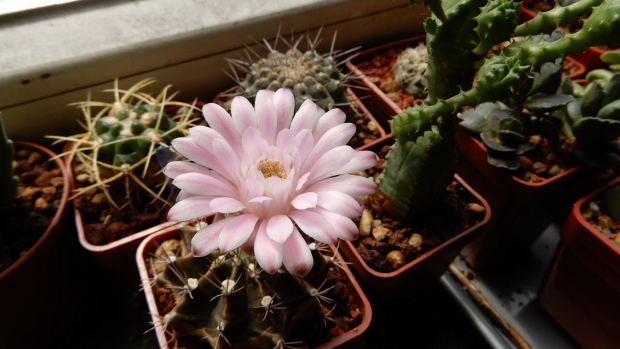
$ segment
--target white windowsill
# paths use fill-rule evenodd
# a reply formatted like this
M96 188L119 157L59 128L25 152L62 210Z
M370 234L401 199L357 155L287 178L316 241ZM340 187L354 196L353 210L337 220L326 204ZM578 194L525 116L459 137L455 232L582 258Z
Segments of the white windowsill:
M75 120L80 118L80 112L66 105L85 99L88 90L92 89L93 99L118 76L124 87L146 77L155 77L160 85L152 88L154 92L168 83L181 92L180 98L192 99L196 97L207 101L220 91L232 86L231 79L222 71L228 69L225 58L234 58L244 51L244 45L253 45L252 39L274 38L280 27L283 34L309 32L311 36L323 26L323 42L319 49L323 52L329 49L332 35L337 31L336 48L344 50L359 46L367 48L389 41L422 33L422 23L426 14L419 5L409 9L407 0L380 1L372 0L150 0L122 1L118 0L85 0L77 2L13 15L0 16L0 108L3 112L6 128L11 138L46 142L43 137L50 134L68 134L80 130Z

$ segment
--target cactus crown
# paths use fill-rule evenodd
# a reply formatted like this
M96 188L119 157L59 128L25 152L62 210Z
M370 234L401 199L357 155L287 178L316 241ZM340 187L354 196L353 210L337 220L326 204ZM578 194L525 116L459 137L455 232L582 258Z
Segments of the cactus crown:
M334 35L330 52L326 54L319 54L316 49L320 41L320 30L314 39L307 38L307 50L303 51L298 49L304 37L303 35L290 43L278 33L274 45L270 45L264 38L262 47L268 51L267 56L263 57L253 50L248 49L248 60L227 59L231 69L231 76L237 84L237 93L251 100L259 90L264 89L275 91L282 87L290 89L296 97L296 111L306 99L310 99L325 110L349 104L346 88L348 84L348 76L339 70L337 58L352 51L335 52L334 47L336 35ZM288 49L283 52L278 50L277 46L279 41L284 42ZM250 53L257 58L256 62L252 60ZM240 78L238 71L246 76Z
M89 177L85 186L76 189L75 197L96 188L101 189L112 206L119 207L110 193L110 187L124 187L126 191L125 197L129 202L129 208L134 206L133 198L139 197L138 192L142 192L153 198L152 204L162 207L168 204L169 198L164 195L167 179L159 171L157 163L152 161L156 148L167 146L173 138L186 135L195 120L195 112L200 110L194 105L173 101L176 93L168 94L170 86L166 86L155 98L140 90L156 81L152 79L144 79L126 90L120 89L116 79L114 88L103 92L113 92L114 100L110 102L86 101L73 104L82 110L85 118L83 125L86 132L68 137L48 136L57 140L71 143L70 149L58 156L68 156L69 162L77 160L76 177L81 173ZM164 110L170 107L179 107L178 113L170 118ZM93 116L92 108L102 108ZM154 185L160 186L153 190Z
M304 277L295 276L284 271L273 274L266 273L259 268L254 258L238 249L223 254L218 250L205 257L193 257L191 250L190 241L195 231L204 227L206 223L188 224L180 229L182 233L180 239L168 240L161 245L151 259L152 282L157 293L165 294L168 300L162 312L162 324L177 342L178 347L188 343L204 343L201 347L222 348L280 348L294 344L317 345L326 340L326 326L333 327L333 313L338 312L336 298L349 299L347 285L336 279L328 278L328 274L333 274L339 263L328 252L327 247L318 243L313 243L314 268Z

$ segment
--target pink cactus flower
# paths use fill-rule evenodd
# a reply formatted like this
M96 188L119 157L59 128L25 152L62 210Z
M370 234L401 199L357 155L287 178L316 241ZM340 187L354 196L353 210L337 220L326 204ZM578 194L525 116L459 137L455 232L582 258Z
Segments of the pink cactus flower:
M188 136L176 139L172 142L174 149L191 161L177 161L169 163L164 170L165 174L174 179L172 183L181 190L176 203L169 211L168 219L178 221L194 219L215 213L225 214L226 218L211 224L197 232L192 241L193 255L204 256L218 249L224 252L239 248L255 256L258 264L267 272L274 273L283 265L292 274L303 276L312 269L313 261L308 244L312 239L332 245L340 239L351 240L357 238L358 228L350 219L361 215L361 196L376 192L376 184L370 179L350 173L370 168L377 162L374 152L355 150L346 144L355 133L355 125L345 122L345 114L337 108L326 112L309 99L294 113L295 102L293 94L287 88L276 91L262 90L257 94L254 107L244 97L236 97L232 102L231 115L218 105L211 103L202 108L209 127L199 126L192 128ZM306 240L301 232L311 238Z

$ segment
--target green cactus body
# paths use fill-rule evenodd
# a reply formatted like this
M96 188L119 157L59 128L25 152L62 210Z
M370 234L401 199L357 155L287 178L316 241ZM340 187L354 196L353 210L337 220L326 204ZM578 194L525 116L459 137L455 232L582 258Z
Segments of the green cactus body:
M0 114L0 183L2 183L2 190L0 190L0 210L11 206L15 201L17 195L17 191L19 183L19 178L15 175L13 170L14 150L13 143L7 136L5 131L1 111Z
M542 12L538 13L536 17L520 25L516 28L513 36L519 36L534 35L542 33L550 33L557 29L558 27L576 22L581 17L589 13L592 7L600 5L603 0L580 0L570 5L565 7L558 4L550 11Z
M404 90L407 94L414 95L420 95L425 89L427 85L425 74L428 65L427 62L427 51L426 46L420 42L416 48L408 47L402 51L397 58L392 70L395 85L399 88Z
M160 108L142 104L134 105L123 105L115 104L116 109L112 109L107 117L102 117L96 121L93 136L93 140L101 139L103 145L100 150L100 160L117 166L125 164L133 165L148 155L151 142L167 144L174 138L181 136L180 132L175 129L176 123L169 118Z
M478 45L477 36L474 30L477 24L474 18L480 13L480 8L485 5L486 0L451 0L440 2L446 17L443 21L435 13L424 22L427 37L428 59L428 68L426 74L428 85L428 102L432 104L438 100L448 98L458 93L460 88L469 88L476 72L475 63L482 58L471 51Z
M320 55L313 49L302 51L294 47L284 52L271 50L266 57L251 64L245 79L239 83L239 92L249 98L254 97L259 90L266 89L274 91L280 88L287 88L293 91L296 99L296 110L307 99L312 100L326 111L338 105L344 105L348 103L348 98L345 87L347 78L337 67L335 58L330 55Z
M115 99L109 102L86 101L73 104L82 109L85 119L82 124L86 132L69 137L49 136L58 140L71 143L70 150L60 155L66 155L70 163L75 160L74 168L75 178L81 178L75 196L79 196L96 187L104 193L108 203L113 207L157 211L170 204L170 193L166 191L166 177L160 172L161 168L155 158L155 149L169 146L171 139L188 134L198 117L196 113L201 110L193 105L172 100L177 93L168 94L168 85L155 97L140 90L156 81L152 79L145 79L125 90L119 89L117 79L114 88L104 92L113 92ZM170 116L163 111L172 107L177 109L176 114ZM123 203L119 205L113 198L123 194ZM144 205L144 197L152 199L149 206ZM98 108L97 114L92 113L92 108Z
M605 79L593 79L586 87L582 97L576 100L567 106L565 122L570 126L570 130L576 139L575 155L583 162L589 166L601 168L609 168L620 164L620 144L618 140L620 133L620 96L617 92L620 88L620 73L616 73Z
M479 44L472 52L478 55L485 55L494 46L508 40L511 36L518 23L519 15L518 9L520 4L509 0L491 0L483 7L480 14L475 18L478 24L474 31L478 34Z
M454 173L454 162L456 151L455 139L453 135L455 126L449 119L444 122L440 122L440 126L433 125L414 141L399 140L391 149L386 158L386 165L377 180L378 189L391 198L391 203L387 206L391 215L402 220L411 220L425 212L446 188L447 184L452 180ZM394 163L400 165L395 167Z
M314 267L305 277L294 276L286 272L266 273L258 267L254 258L238 250L222 254L219 250L205 257L192 257L189 244L190 232L182 242L178 256L162 258L162 250L154 261L154 268L159 269L153 279L154 284L166 293L171 293L174 299L174 305L164 316L163 323L179 343L202 343L204 348L275 348L284 344L298 342L313 343L320 339L326 328L334 300L325 296L328 289L339 288L343 298L347 296L346 285L340 281L335 284L324 284L328 274L337 267L335 259L321 252L322 247L313 249ZM169 256L173 251L165 251Z

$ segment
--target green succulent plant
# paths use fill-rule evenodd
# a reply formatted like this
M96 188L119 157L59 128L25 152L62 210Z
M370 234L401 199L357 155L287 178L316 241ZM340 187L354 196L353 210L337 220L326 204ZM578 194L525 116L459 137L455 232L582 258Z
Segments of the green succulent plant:
M446 186L451 177L443 173L453 173L456 150L454 135L458 121L457 114L466 107L474 107L485 102L501 101L512 95L525 96L531 90L533 73L540 70L543 65L592 46L605 46L612 47L620 45L620 38L615 33L620 32L620 2L613 0L582 0L565 7L556 6L553 10L539 13L536 17L522 24L518 23L519 3L509 0L428 0L423 2L433 13L423 24L426 32L428 55L428 67L426 72L428 97L424 102L405 109L390 121L392 134L398 140L387 159L384 172L396 171L400 168L408 168L407 174L400 176L381 175L377 182L379 189L387 194L398 209L402 219L410 219L424 212L412 208L418 197L437 197ZM550 34L560 26L579 20L586 15L582 29L572 34L562 33L560 37L550 40L540 34ZM442 174L430 182L414 181L415 189L410 191L391 189L411 187L412 178L420 178L423 173L434 172L423 167L432 165ZM425 161L412 160L421 148L424 152ZM424 147L430 133L437 133L432 137L433 141ZM434 151L434 147L444 147L445 151ZM515 123L507 121L512 127ZM410 0L410 5L417 1Z
M423 43L419 43L417 47L406 47L398 56L392 70L395 85L399 88L404 90L407 94L414 95L419 95L423 93L427 84L425 74L427 66L427 51L426 47Z
M574 155L587 165L598 168L611 168L620 164L620 122L620 73L614 73L608 72L602 79L594 76L601 77L601 69L590 73L587 78L589 82L582 92L579 84L572 84L578 91L574 100L568 103L565 107L558 111L558 115L562 118L565 124L564 133L576 142L574 149Z

